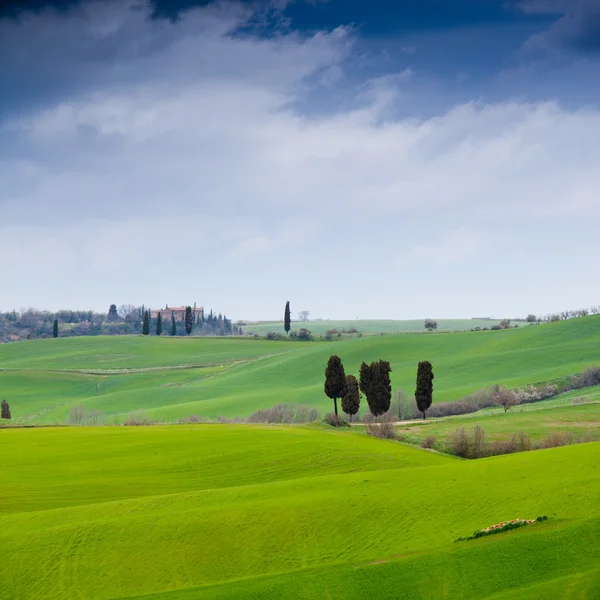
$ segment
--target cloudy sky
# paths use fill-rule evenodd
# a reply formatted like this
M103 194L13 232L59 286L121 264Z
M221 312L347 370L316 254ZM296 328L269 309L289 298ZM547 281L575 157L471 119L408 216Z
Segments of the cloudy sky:
M198 302L237 319L281 318L286 299L294 312L305 309L322 318L392 318L516 316L599 304L598 262L600 213L600 1L594 0L278 0L269 1L151 0L0 1L0 248L4 273L0 308L106 308L112 302L159 306Z

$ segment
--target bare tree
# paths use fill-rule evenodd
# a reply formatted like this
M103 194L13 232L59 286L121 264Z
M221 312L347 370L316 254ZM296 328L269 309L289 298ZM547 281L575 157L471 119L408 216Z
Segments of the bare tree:
M304 310L298 313L299 320L305 322L309 321L310 313L310 311Z
M98 410L93 410L85 415L85 422L90 425L97 425L101 423L103 419L103 413Z
M493 400L496 405L504 408L505 413L512 407L520 404L519 399L515 391L505 388L500 388L494 393Z
M138 315L138 308L130 304L122 304L118 309L118 314L123 320L128 321L135 320Z
M68 419L70 423L78 425L82 424L84 417L84 410L83 405L79 404L73 406L70 410Z

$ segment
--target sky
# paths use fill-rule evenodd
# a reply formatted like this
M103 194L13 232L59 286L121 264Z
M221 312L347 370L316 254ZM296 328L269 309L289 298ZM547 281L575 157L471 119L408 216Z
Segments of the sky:
M0 309L107 309L111 303L159 306L199 303L236 319L281 319L287 299L294 313L308 309L314 319L400 319L521 316L599 305L598 262L600 213L600 4L599 0L277 0L214 2L210 0L0 0L0 253L4 270Z

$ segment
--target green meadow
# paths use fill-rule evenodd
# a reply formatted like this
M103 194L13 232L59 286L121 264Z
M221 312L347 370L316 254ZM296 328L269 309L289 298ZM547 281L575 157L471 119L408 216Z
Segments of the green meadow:
M554 433L571 433L574 437L588 439L592 441L600 440L600 385L590 388L566 393L549 400L514 407L505 413L502 408L485 409L468 415L416 421L397 426L398 433L407 441L418 443L424 439L433 436L440 443L445 443L458 428L463 427L469 432L477 424L483 429L488 440L505 440L516 434L523 432L533 441L539 441Z
M367 436L355 430L333 430L320 426L199 425L176 426L9 429L0 431L3 465L0 483L0 588L3 598L14 600L33 598L146 599L259 598L597 598L600 550L600 444L594 443L471 461L466 461ZM513 531L468 542L454 542L480 528L517 517L532 518L546 514L550 520Z
M600 441L468 461L414 446L427 435L445 441L456 428L480 425L492 441L523 431L536 441L550 432L588 433L590 439L600 438L600 388L588 388L510 410L488 409L470 415L399 425L397 429L410 444L367 436L363 426L333 429L320 422L304 425L171 424L140 426L0 428L0 598L14 600L35 598L103 600L284 599L548 599L600 598ZM349 373L357 373L360 363L381 358L391 361L394 388L413 392L416 362L429 359L435 367L435 401L450 401L494 383L514 386L560 379L600 362L600 316L494 332L413 333L311 342L232 339L131 337L63 338L0 345L0 397L9 400L14 424L64 424L73 405L102 412L107 421L141 411L164 423L188 416L246 415L281 402L303 403L327 412L331 402L323 395L323 373L328 356L339 353ZM550 519L520 529L470 541L455 541L498 522L543 515Z
M99 411L108 418L118 414L122 418L141 411L160 422L169 422L192 415L208 418L246 416L259 409L287 402L305 404L325 412L331 409L323 393L323 375L328 356L340 354L348 373L357 374L361 362L382 359L391 361L393 388L413 392L417 362L430 359L435 369L434 402L455 400L480 388L496 384L515 386L561 378L600 362L600 315L563 322L517 328L504 331L413 333L313 342L218 338L184 338L123 336L50 339L0 345L0 395L10 402L14 422L47 424L64 423L72 406L80 404L88 411Z
M324 335L327 331L336 329L340 332L355 329L359 333L370 335L384 333L386 334L424 332L424 320L378 320L351 319L347 320L326 320L292 321L292 330L296 331L303 327L308 329L314 335ZM489 328L500 323L500 320L488 319L436 319L438 326L437 331L468 331L476 327ZM283 321L267 321L265 322L252 322L242 327L244 333L264 335L271 332L284 334ZM521 320L518 325L525 325Z

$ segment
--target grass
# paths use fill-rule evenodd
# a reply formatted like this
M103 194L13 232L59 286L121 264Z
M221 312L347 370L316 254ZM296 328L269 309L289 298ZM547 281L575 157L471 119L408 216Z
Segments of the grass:
M292 330L296 331L303 327L308 329L315 335L324 335L327 331L335 329L339 331L354 329L359 333L370 335L383 333L387 334L424 332L424 319L418 320L351 320L314 320L306 322L298 321L292 321ZM437 319L438 331L468 331L475 327L488 328L499 324L501 320L481 319ZM241 329L246 333L265 335L270 332L283 333L283 321L261 322L249 323ZM519 325L526 325L522 321Z
M397 430L407 442L418 443L426 437L435 436L439 445L445 443L456 429L463 426L468 432L476 425L482 427L488 440L505 440L520 432L526 433L530 439L538 441L555 432L572 432L577 436L586 436L591 440L600 440L600 386L584 391L572 392L558 396L554 399L515 407L507 412L500 408L488 409L463 416L423 421L417 419L414 423L398 426Z
M392 386L413 392L417 361L427 359L433 363L436 376L434 402L453 400L482 387L497 383L511 386L528 384L563 377L600 362L600 317L594 316L570 321L495 332L422 333L367 337L327 342L301 342L208 338L164 338L132 336L64 338L0 345L0 390L10 403L14 421L26 423L64 423L71 407L76 404L111 415L118 413L123 417L137 411L146 411L150 417L165 423L195 414L207 418L246 416L260 408L268 408L280 402L304 403L325 412L331 409L322 391L324 367L332 353L340 354L348 373L358 373L360 362L383 358L392 362Z
M540 586L560 591L577 583L582 598L598 589L595 573L600 555L600 444L588 444L468 462L369 437L353 430L335 431L317 427L264 427L215 425L140 428L68 428L1 431L3 472L0 482L0 590L10 600L39 597L101 599L135 597L175 600L196 598L480 598ZM454 543L455 539L499 521L548 514L548 522L470 542Z

